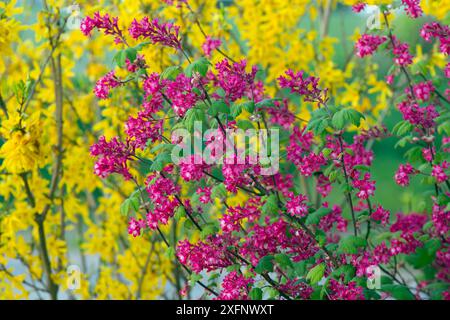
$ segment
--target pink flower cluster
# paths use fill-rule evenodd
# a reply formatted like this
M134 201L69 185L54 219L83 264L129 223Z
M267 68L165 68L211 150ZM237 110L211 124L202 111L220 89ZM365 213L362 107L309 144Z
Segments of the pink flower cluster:
M417 18L421 16L423 12L421 7L420 6L420 0L402 0L402 4L405 6L405 10L408 15L413 18Z
M176 114L181 117L185 116L186 111L190 109L194 106L198 99L198 97L193 91L192 79L188 77L184 74L180 73L175 80L166 82L166 89L165 93L172 103L172 107Z
M397 184L404 187L409 185L410 181L410 175L416 174L416 170L412 167L412 165L408 163L406 164L401 164L396 172L394 177Z
M219 295L216 299L219 300L247 300L251 285L254 283L254 279L250 278L246 278L242 275L237 273L236 271L232 271L226 275L222 283L222 289Z
M130 34L133 39L138 39L142 37L150 40L154 44L160 44L177 49L181 49L181 39L179 36L179 27L171 23L160 23L158 19L154 19L150 21L149 17L145 17L138 21L134 19L130 26L128 30Z
M138 113L137 117L129 117L125 125L125 132L130 140L130 142L135 148L143 150L147 147L148 142L154 143L161 140L162 133L163 121L161 120L153 119L147 110L145 110Z
M179 192L179 186L176 186L172 180L156 173L155 173L148 176L146 180L146 189L153 206L153 210L147 212L147 225L152 229L156 229L159 224L167 224L174 213L174 210L180 205L175 195Z
M120 141L115 137L108 142L104 136L102 136L97 143L91 146L90 151L91 155L94 156L99 157L96 162L94 168L94 173L100 177L104 178L113 173L117 173L123 175L126 179L130 179L131 175L127 166L127 161L130 160L134 152L133 148L129 145L127 145Z
M206 57L211 58L211 52L215 50L221 46L222 42L220 39L216 39L212 38L209 36L207 36L202 46L203 51Z
M108 13L102 16L99 12L96 12L92 18L88 16L81 21L80 28L82 32L85 36L91 36L92 30L96 28L103 31L105 35L114 35L114 40L117 44L123 42L123 37L122 32L118 26L118 17L110 17Z
M300 194L296 196L292 194L291 194L287 202L286 203L286 208L288 213L293 216L297 216L302 217L307 215L308 211L308 206L306 202L308 200L306 196Z
M379 46L385 42L387 38L384 36L371 35L367 34L363 34L355 44L356 54L358 57L362 58L366 56L371 55L376 51Z
M212 75L213 83L223 89L225 94L225 100L228 102L232 102L243 97L247 91L252 89L257 71L257 67L253 65L251 72L247 74L246 70L247 62L244 60L230 64L228 60L224 59L215 65L217 72L216 76Z
M416 98L421 100L425 102L426 101L430 100L432 92L436 91L431 81L427 81L425 82L419 83L413 86L413 90L416 97Z
M220 236L209 236L204 241L200 241L192 245L188 240L183 240L178 243L176 250L176 254L180 262L188 267L195 272L198 273L204 270L209 271L230 266L233 262L230 256L227 252L226 244Z
M327 89L323 90L318 87L319 82L319 78L311 76L304 77L304 72L300 71L296 73L290 69L285 72L285 76L281 76L278 78L278 82L281 88L289 88L291 93L296 93L303 97L305 101L313 102L317 102L320 104L324 104L327 100Z
M357 13L359 13L366 7L366 3L362 2L359 2L357 3L352 6L352 10Z
M94 92L96 96L100 99L107 99L109 95L111 89L120 86L121 84L120 80L116 77L114 71L111 71L98 80L94 89Z
M129 221L128 228L128 234L132 235L134 237L140 236L141 234L141 230L145 228L145 221L142 219L138 219L138 220L133 217L131 217Z
M356 194L358 198L363 199L368 199L369 197L374 195L375 187L375 181L371 181L370 178L370 174L366 173L361 180L353 180L353 188L354 186L358 190Z
M201 155L192 155L182 159L179 164L180 168L180 174L184 181L197 181L201 179L204 175L204 171L206 171L209 167L204 161Z
M431 42L432 38L438 38L440 42L440 51L445 54L450 55L450 27L446 25L442 26L442 25L436 22L431 23L426 23L422 28L420 34L423 39L428 42Z

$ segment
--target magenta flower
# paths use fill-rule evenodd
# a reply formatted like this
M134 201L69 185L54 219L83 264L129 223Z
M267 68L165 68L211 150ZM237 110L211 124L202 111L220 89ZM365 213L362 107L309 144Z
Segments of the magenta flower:
M95 12L93 18L88 16L81 21L80 29L85 36L91 36L92 30L96 28L99 30L103 30L104 35L113 35L115 43L123 43L124 41L122 32L118 26L118 17L110 17L108 13L102 16L99 12Z
M182 73L177 76L175 80L167 82L165 94L170 100L172 104L172 108L179 117L183 117L187 110L191 109L195 105L199 98L196 93L193 92L192 80L186 76Z
M254 282L254 279L250 278L245 278L242 274L238 274L235 270L226 275L222 283L222 289L219 296L214 299L219 300L247 300L250 287Z
M429 81L425 82L419 83L413 86L413 90L415 95L417 99L419 99L423 101L427 101L431 98L431 94L435 89L431 81Z
M420 32L421 37L427 42L431 42L432 38L438 38L440 42L440 51L445 54L450 54L450 27L446 25L442 26L442 25L436 22L430 23L425 23Z
M97 143L91 146L90 151L92 156L98 157L94 167L94 173L100 177L104 178L113 173L117 173L123 175L126 179L130 179L131 175L128 170L127 163L131 158L134 153L134 149L129 145L119 141L117 137L112 138L108 143L103 135Z
M417 18L421 16L423 12L420 6L420 0L402 0L402 4L405 6L405 10L408 15L413 18Z
M445 171L450 165L450 163L446 161L444 161L440 164L442 165L437 164L433 165L431 175L432 176L436 179L437 183L441 183L445 182L448 178L447 173L446 175Z
M129 117L129 118L125 125L125 131L130 141L130 143L134 145L134 147L143 150L147 147L148 140L149 142L154 143L161 140L162 133L163 121L161 120L153 119L145 110L139 112L137 117Z
M380 221L382 225L386 225L389 221L390 215L390 211L385 209L381 206L378 206L374 212L372 213L371 218L376 221Z
M128 30L130 34L133 39L138 39L142 37L150 40L154 44L160 44L177 49L181 49L181 39L179 36L179 27L171 23L160 23L158 19L149 20L149 17L145 17L138 21L134 19L130 26Z
M308 207L306 203L304 203L308 200L306 196L301 194L295 196L292 194L289 199L286 203L286 208L288 213L292 216L298 216L303 217L307 215L308 213Z
M352 6L352 10L357 13L361 12L366 7L366 3L362 2L358 2L360 3L357 3Z
M206 57L211 58L211 52L215 50L221 46L222 42L220 39L211 38L210 36L207 36L205 41L202 45L202 49Z
M394 60L395 64L396 64L400 66L406 66L412 64L412 60L413 56L409 53L409 45L406 43L400 43L395 37L394 39L394 49L393 47Z
M278 78L278 82L281 88L289 88L291 93L296 93L304 97L305 101L313 102L317 102L320 104L326 103L327 97L326 99L327 90L321 90L318 86L319 78L312 76L304 77L304 72L302 71L295 73L290 69L285 72L286 76L281 76Z
M252 89L253 84L257 71L257 67L255 66L252 67L252 71L249 73L246 72L247 61L243 60L230 64L228 60L224 59L216 64L215 68L217 71L217 76L213 80L215 84L224 90L225 94L225 100L228 102L232 102L243 97L247 91Z
M370 174L366 173L363 178L364 179L358 180L354 180L353 183L353 187L357 188L359 190L356 194L357 197L361 199L368 199L369 197L374 195L375 187L375 181L368 180L370 179Z
M395 180L397 184L404 187L409 185L410 179L410 175L415 174L416 170L411 166L412 165L408 163L406 164L401 164L395 174Z
M98 80L94 89L94 92L96 96L100 99L107 99L109 95L111 89L120 86L121 84L120 80L116 77L114 71L111 71Z
M179 164L180 168L180 174L184 181L197 181L201 179L204 175L204 171L208 170L210 166L205 163L201 155L192 155L180 160Z
M140 236L141 234L141 229L144 229L145 227L145 221L142 219L137 220L133 217L131 217L128 224L128 234L132 235L134 237Z
M361 58L362 58L368 55L372 55L377 49L379 46L385 42L387 38L384 36L371 35L367 34L363 34L358 40L355 45L356 55Z

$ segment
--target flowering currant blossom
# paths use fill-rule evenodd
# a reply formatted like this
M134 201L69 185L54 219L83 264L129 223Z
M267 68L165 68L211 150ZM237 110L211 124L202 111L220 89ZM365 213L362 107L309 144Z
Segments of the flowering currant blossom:
M182 178L186 181L197 181L201 179L204 175L204 171L206 171L209 167L204 161L201 155L192 155L180 160L180 174Z
M358 57L362 58L366 56L371 55L376 51L379 46L385 42L387 38L383 36L379 36L366 34L363 34L359 39L355 45L356 53Z
M107 99L110 92L110 89L120 86L121 84L120 80L116 78L114 71L111 71L98 80L94 89L94 92L96 96L100 99Z
M94 169L95 174L103 178L104 178L113 173L117 173L123 175L127 179L131 178L127 165L127 161L130 160L134 152L133 148L131 146L119 141L117 137L112 138L108 143L103 135L97 143L91 146L90 151L92 156L98 157Z
M413 18L417 18L421 16L423 12L420 6L420 0L402 0L402 4L405 6L405 10L408 15Z
M281 76L277 79L281 88L289 88L291 93L296 93L302 96L305 101L313 102L317 102L321 104L325 103L327 99L326 96L326 90L322 91L318 86L319 78L312 76L304 77L304 72L300 71L296 73L290 69L285 72L285 76Z
M370 181L370 174L366 173L363 178L364 179L358 180L354 180L353 182L353 186L359 190L356 194L358 198L363 199L368 199L369 197L374 195L375 187L375 181Z
M298 216L302 217L308 214L308 207L305 201L307 201L307 197L301 194L294 196L292 193L289 198L290 198L286 203L287 212L291 215L294 216Z
M366 7L366 3L362 2L359 2L357 3L352 6L352 10L357 13L361 12Z
M376 221L380 221L382 225L386 225L389 222L390 214L389 210L384 209L382 206L378 206L375 211L372 212L371 218Z
M225 91L225 100L228 102L232 102L243 97L245 95L246 91L250 89L254 81L257 70L256 66L252 66L252 71L249 73L246 72L247 61L243 60L230 64L228 60L224 59L216 64L215 68L217 71L217 76L213 77L214 83Z
M446 170L450 165L447 161L443 161L440 165L438 164L433 165L431 175L432 176L435 178L438 183L442 183L448 180L448 177L444 170Z
M176 114L181 117L185 116L186 111L190 109L194 106L198 99L197 95L193 91L192 80L182 73L177 76L177 78L173 81L168 81L167 86L165 93L172 103L172 106Z
M133 235L133 237L136 237L141 235L141 229L144 229L145 227L145 221L142 219L138 219L138 220L133 217L131 217L129 221L128 230L128 234Z
M412 165L408 163L406 164L401 164L395 174L395 182L401 186L408 186L410 181L410 175L414 174L416 173L415 169L411 166Z
M427 101L431 98L431 94L435 89L431 81L429 81L425 82L419 83L413 86L413 90L416 97L421 100L423 101Z
M440 51L448 56L450 53L450 27L446 25L442 26L442 25L436 22L431 23L426 23L422 28L420 34L423 39L428 42L431 42L432 38L438 38L440 42Z
M222 283L222 289L219 296L215 299L222 300L247 300L249 291L251 284L255 281L251 278L246 278L235 271L233 271L227 274Z
M134 19L130 26L128 31L133 39L137 39L142 38L148 39L154 44L160 44L177 49L181 49L181 39L179 36L179 26L174 25L171 23L160 23L158 19L154 19L150 21L149 17L145 17L138 21Z
M103 31L105 35L113 35L115 43L118 44L123 42L123 35L121 31L118 26L118 17L110 17L108 13L102 16L99 12L96 12L92 18L88 16L81 21L80 28L82 32L85 36L91 36L92 30L96 28Z
M207 36L205 41L202 46L203 51L206 57L211 58L211 55L212 51L213 51L221 46L222 42L220 39L216 39L212 38L209 36Z

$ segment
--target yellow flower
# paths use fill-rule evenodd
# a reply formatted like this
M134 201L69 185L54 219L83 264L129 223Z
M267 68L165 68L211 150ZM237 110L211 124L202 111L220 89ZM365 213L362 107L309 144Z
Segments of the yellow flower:
M34 168L41 156L39 139L41 132L41 123L39 117L39 112L27 120L21 128L13 128L10 132L9 136L0 149L0 157L5 158L2 164L2 168L12 173L20 173L25 172Z

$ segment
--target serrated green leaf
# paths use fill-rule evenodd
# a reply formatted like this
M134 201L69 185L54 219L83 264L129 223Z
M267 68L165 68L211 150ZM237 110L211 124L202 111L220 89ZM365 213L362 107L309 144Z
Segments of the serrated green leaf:
M263 293L261 289L259 288L254 288L250 291L249 296L251 300L262 300Z
M273 270L273 261L274 257L272 255L268 255L263 257L262 257L255 268L255 272L262 274L268 272L272 272Z
M366 240L363 238L358 236L350 235L340 240L338 250L339 253L354 254L358 253L358 248L363 247L366 245Z
M320 263L311 269L309 271L307 275L306 274L306 279L312 284L314 284L320 281L323 277L325 270L326 267L324 263Z

